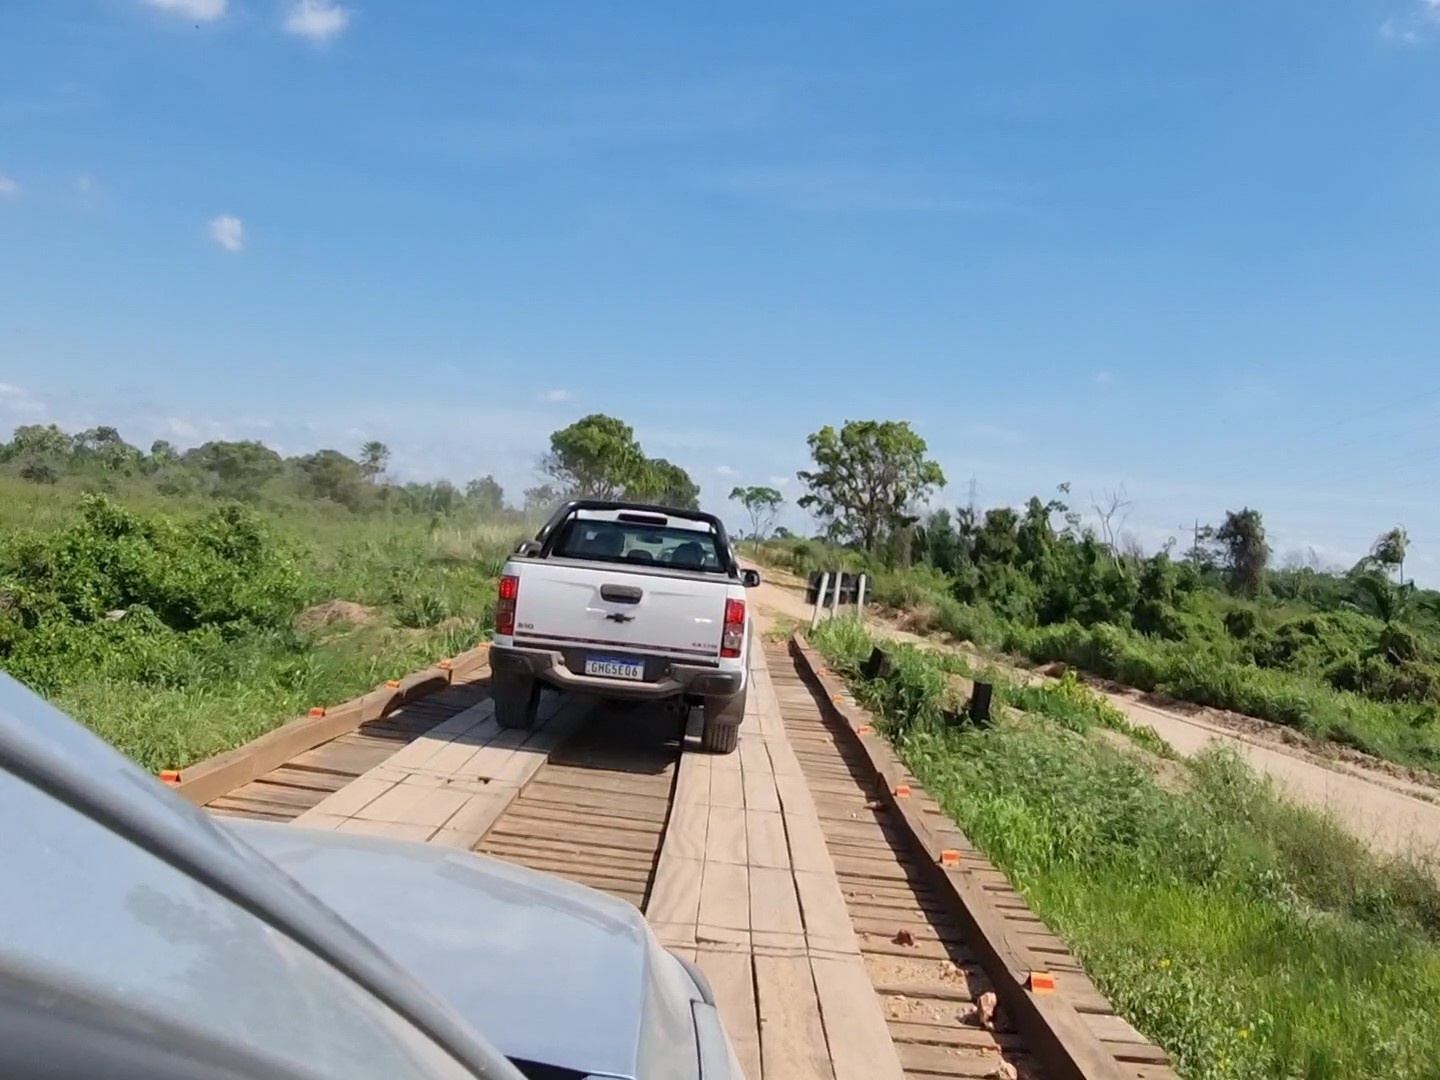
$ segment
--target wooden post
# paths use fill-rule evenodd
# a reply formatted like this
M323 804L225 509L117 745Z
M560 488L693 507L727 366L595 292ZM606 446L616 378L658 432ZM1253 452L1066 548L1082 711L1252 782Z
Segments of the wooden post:
M856 617L857 621L863 622L865 597L866 590L867 578L865 574L861 573L859 577L856 601Z
M976 681L973 686L973 690L969 708L969 714L972 721L978 724L988 724L990 720L993 685L985 682Z
M831 615L833 619L838 613L838 609L840 601L842 583L844 574L842 570L837 570L834 579L834 586L831 599Z
M872 653L863 664L861 670L863 677L869 680L888 677L893 669L893 665L889 656L881 647L877 646L872 649Z
M821 579L809 628L813 631L817 627L824 604L830 576L828 571L823 573Z

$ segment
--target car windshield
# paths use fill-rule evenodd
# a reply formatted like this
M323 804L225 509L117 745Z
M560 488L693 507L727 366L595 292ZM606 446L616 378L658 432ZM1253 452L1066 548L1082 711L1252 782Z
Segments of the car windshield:
M695 529L636 522L578 519L566 523L552 553L560 557L661 566L694 571L722 572L714 534Z

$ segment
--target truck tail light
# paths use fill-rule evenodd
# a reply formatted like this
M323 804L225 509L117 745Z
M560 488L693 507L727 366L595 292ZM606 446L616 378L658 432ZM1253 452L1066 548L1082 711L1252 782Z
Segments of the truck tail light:
M495 615L495 632L500 635L508 636L514 633L516 608L518 599L519 577L514 575L501 576L498 583L498 599Z
M744 600L727 599L722 637L721 654L722 658L740 658L743 644L746 613L746 604Z

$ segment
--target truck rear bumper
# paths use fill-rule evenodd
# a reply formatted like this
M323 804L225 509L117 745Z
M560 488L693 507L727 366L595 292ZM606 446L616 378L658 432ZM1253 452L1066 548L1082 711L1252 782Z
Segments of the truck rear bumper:
M638 681L588 676L573 669L562 651L536 648L492 645L490 656L491 667L497 679L520 677L534 679L561 690L593 694L601 698L633 700L660 700L685 695L704 697L731 697L745 688L745 672L719 670L713 667L647 658L647 664L657 664L660 669L656 678ZM570 660L578 666L583 662L578 655Z

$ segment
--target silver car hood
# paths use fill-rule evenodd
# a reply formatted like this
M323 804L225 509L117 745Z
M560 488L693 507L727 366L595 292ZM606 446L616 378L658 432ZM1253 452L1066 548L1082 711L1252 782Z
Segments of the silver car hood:
M602 1076L636 1077L646 1042L662 1032L646 1032L647 1012L670 1013L648 1021L679 1035L675 1022L702 995L679 961L660 947L635 907L603 893L492 858L443 847L239 819L220 819L221 824L334 910L488 1037L506 1057Z

